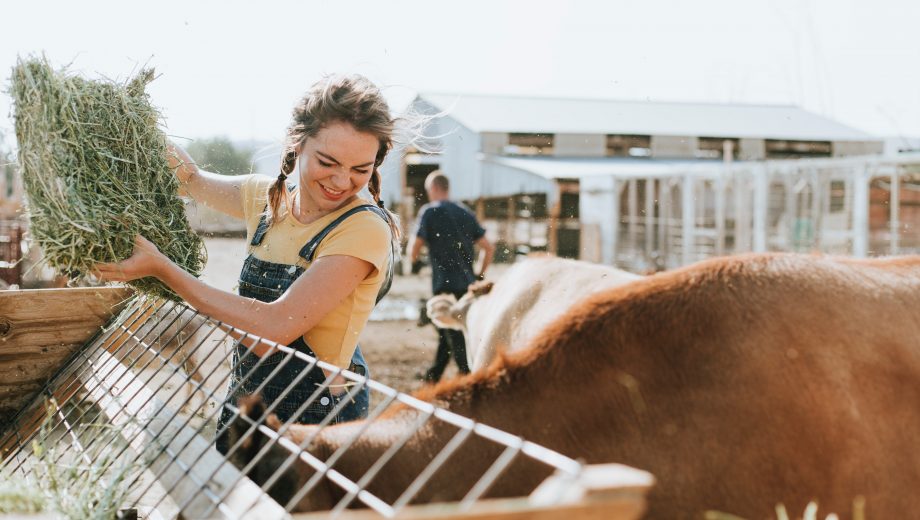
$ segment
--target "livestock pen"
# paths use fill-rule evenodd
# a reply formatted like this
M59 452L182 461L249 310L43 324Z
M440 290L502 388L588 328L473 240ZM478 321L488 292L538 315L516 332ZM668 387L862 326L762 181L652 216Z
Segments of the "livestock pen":
M895 156L869 156L716 163L710 162L632 163L615 168L603 161L573 164L569 174L580 177L581 223L583 227L584 252L582 259L620 266L637 271L671 269L708 258L750 252L819 252L860 257L904 254L920 252L920 214L917 209L920 198L920 154L906 153Z
M558 453L352 373L210 319L183 304L135 296L119 287L0 292L0 413L4 417L0 448L3 477L21 480L35 490L63 486L56 471L100 489L92 507L110 504L114 515L147 518L301 518L301 509L321 509L343 518L388 517L411 518L527 518L552 517L629 519L641 516L653 479L648 473L619 465L586 466ZM374 396L368 420L356 424L334 449L318 449L312 444L320 435L336 431L334 408L322 423L296 444L288 435L298 425L273 423L260 416L240 412L228 427L235 430L226 458L214 448L216 439L227 432L214 430L215 419L225 405L239 413L234 403L226 403L229 372L223 360L236 337L266 343L284 353L276 369L296 359L306 363L307 371L326 369L324 382L303 405L304 410L316 401L338 373L350 381L349 396L367 386ZM358 475L349 470L346 462L360 446L362 436L394 406L414 410L412 427L389 440L387 447ZM418 449L432 424L448 425L452 432L446 442ZM319 508L310 499L321 490L333 489L335 500ZM408 476L398 460L408 456L419 470ZM280 490L293 473L298 485ZM395 481L408 483L397 490L389 489Z

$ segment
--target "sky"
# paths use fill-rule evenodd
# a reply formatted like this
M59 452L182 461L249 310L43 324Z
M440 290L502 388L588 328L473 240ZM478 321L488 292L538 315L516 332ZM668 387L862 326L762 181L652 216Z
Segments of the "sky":
M153 66L159 76L148 88L152 101L164 114L167 133L178 138L228 137L235 140L278 141L282 136L295 101L324 73L362 73L381 86L395 111L404 106L420 91L632 100L794 104L881 137L920 136L920 3L915 0L747 0L541 1L466 0L462 2L408 1L171 1L144 2L87 0L60 2L29 0L0 5L0 133L12 134L8 76L18 57L44 53L52 62L88 76L126 79L143 66Z

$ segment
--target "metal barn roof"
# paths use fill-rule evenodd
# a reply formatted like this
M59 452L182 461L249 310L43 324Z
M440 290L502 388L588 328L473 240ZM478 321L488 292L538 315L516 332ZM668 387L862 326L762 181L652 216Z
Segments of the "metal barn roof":
M479 132L562 133L695 136L844 141L875 141L877 137L793 106L625 101L589 99L538 98L432 93L421 93L417 98L429 103L472 131Z
M530 173L546 179L580 179L588 177L609 176L620 178L650 178L674 175L690 171L697 172L711 172L725 165L720 161L680 160L658 160L619 158L567 158L545 157L511 157L484 155L480 158L486 164L490 163Z
M614 177L620 179L642 179L692 174L703 177L714 177L730 168L742 170L759 164L775 172L812 168L835 169L902 165L909 166L920 165L920 153L905 153L890 157L872 156L858 156L839 158L816 158L793 160L759 161L735 161L729 166L718 160L645 159L608 157L602 158L515 157L480 154L479 159L484 165L495 165L529 173L546 180L563 179L582 179L592 177ZM499 183L499 179L489 179L492 185Z

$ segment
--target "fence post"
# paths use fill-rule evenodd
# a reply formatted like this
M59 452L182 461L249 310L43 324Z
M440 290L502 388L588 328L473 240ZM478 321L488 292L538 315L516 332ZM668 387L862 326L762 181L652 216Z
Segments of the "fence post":
M682 265L689 265L693 260L695 240L695 205L694 180L692 172L685 172L683 180L682 195Z
M766 252L767 220L769 183L768 172L768 168L764 165L752 169L753 176L754 198L753 225L753 251L759 253Z
M612 224L610 234L609 258L606 250L604 254L604 263L613 266L618 266L617 261L617 255L618 243L621 219L620 196L621 182L615 177L611 177L611 204Z
M858 171L854 180L853 241L853 256L860 258L866 257L868 252L868 228L869 192L868 187L870 175L869 174L869 166L867 163L863 168Z
M891 176L891 184L889 205L890 213L890 226L889 231L890 235L890 254L895 255L899 253L900 245L900 172L900 165L893 165L893 170Z

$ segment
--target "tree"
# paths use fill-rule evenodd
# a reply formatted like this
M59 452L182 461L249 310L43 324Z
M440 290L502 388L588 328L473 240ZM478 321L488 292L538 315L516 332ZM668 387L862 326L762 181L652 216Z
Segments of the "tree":
M194 141L185 148L201 169L227 175L238 175L251 173L252 155L252 150L245 148L237 148L227 137L216 137L208 139L200 139Z
M6 213L9 208L5 207L13 204L13 208L18 208L21 194L21 180L19 176L17 159L6 141L6 136L2 129L0 129L0 188L0 206L2 210L0 214Z

